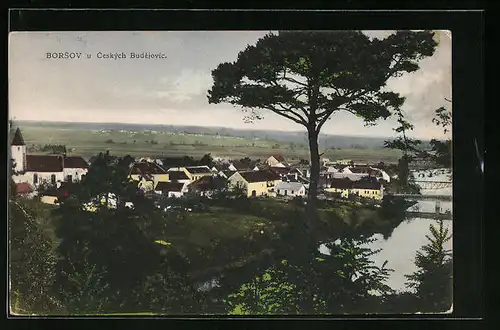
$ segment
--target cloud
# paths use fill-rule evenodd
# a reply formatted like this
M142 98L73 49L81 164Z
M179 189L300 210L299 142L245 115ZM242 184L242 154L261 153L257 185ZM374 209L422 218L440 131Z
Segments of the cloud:
M212 78L209 72L201 70L186 69L182 69L179 75L175 77L164 76L159 79L159 84L162 89L146 93L146 95L163 99L168 99L174 103L183 103L187 101L195 100L196 96L203 94L210 88L212 82Z

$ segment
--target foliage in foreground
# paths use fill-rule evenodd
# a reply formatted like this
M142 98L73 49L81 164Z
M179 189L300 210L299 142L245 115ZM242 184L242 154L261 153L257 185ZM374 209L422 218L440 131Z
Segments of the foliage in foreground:
M43 230L40 223L44 221L40 216L30 208L29 204L17 199L10 199L9 204L9 220L10 265L9 269L10 281L10 311L16 314L24 314L54 312L59 310L61 305L57 300L51 290L55 277L56 255L52 248L52 241Z
M378 268L369 258L376 252L366 246L371 241L362 237L343 237L337 244L329 243L330 256L308 250L302 242L303 230L295 208L273 207L262 213L272 214L276 231L270 235L257 233L237 238L219 238L213 241L213 248L200 250L204 260L181 253L174 243L160 239L163 233L171 233L186 241L185 234L193 232L192 227L180 228L176 213L163 213L142 195L133 196L124 177L123 162L101 154L93 164L85 180L71 188L71 193L51 215L60 219L54 222L60 243L55 254L52 250L50 240L46 237L38 224L48 220L30 221L40 218L40 209L26 204L23 211L14 207L17 202L12 197L10 213L12 258L11 263L12 291L22 306L18 309L40 314L56 313L83 314L123 313L137 310L168 314L226 314L232 312L248 314L328 314L398 312L423 310L436 311L443 309L451 296L449 266L447 254L442 248L448 234L443 228L432 230L431 247L425 248L416 261L421 270L409 277L416 292L397 295L384 283L390 273L385 264ZM203 292L198 289L198 280L185 275L194 271L205 272L202 260L218 261L221 255L230 255L252 253L252 260L231 260L207 275L221 277L220 288ZM114 191L119 199L134 198L135 211L128 209L120 202L115 210L99 204L95 212L87 212L80 205L94 194L102 191ZM224 195L222 191L220 199L229 198L226 203L249 204L246 200ZM194 218L199 220L189 222L189 226L203 226L203 213L199 212ZM277 223L289 224L280 229ZM21 255L22 259L15 259L14 254Z
M444 227L444 223L442 220L438 222L438 226L429 225L430 235L425 235L429 243L421 248L416 254L415 261L418 270L412 274L406 276L408 280L407 284L408 288L415 290L418 301L418 306L419 310L427 312L444 312L450 309L452 302L452 275L453 271L451 251L445 249L443 245L451 239L451 234L449 234L449 229Z

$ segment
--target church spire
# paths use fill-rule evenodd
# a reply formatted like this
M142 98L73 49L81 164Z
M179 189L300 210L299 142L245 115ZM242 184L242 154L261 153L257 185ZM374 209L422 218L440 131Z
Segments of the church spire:
M12 141L11 145L14 146L24 146L25 144L20 128L18 127L15 132L15 134Z

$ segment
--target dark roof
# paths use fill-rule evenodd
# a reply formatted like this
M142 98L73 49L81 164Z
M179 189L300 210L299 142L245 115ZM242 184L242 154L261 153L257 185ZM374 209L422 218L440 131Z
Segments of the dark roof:
M68 157L64 157L64 168L88 168L89 166L87 162L80 156L66 156Z
M347 167L348 167L348 165L338 164L334 164L333 167L340 171L341 170L342 170Z
M252 163L248 163L239 161L240 160L234 160L236 161L232 161L231 163L236 169L240 171L245 170L249 170L256 166L252 166Z
M381 183L375 180L361 180L353 182L353 189L372 189L377 190L381 189Z
M25 144L20 128L17 128L14 135L11 145L16 146L21 146L25 145Z
M182 180L188 180L189 178L184 171L169 171L168 174L169 174L169 178L171 181Z
M203 191L212 190L216 189L221 188L224 186L224 181L219 178L214 177L210 176L205 176L191 183L189 187L194 189L197 190Z
M358 167L349 167L349 168L352 173L363 174L368 174L374 176L375 176L381 173L380 170L369 168L371 167L364 166L360 166Z
M29 183L17 183L16 186L16 194L27 194L33 192L33 189Z
M62 156L42 155L26 155L27 171L36 172L63 172L63 167Z
M165 174L168 172L164 169L159 165L153 162L140 162L132 164L131 174Z
M270 167L269 170L275 173L280 174L286 174L290 173L290 168L282 167Z
M334 179L329 179L328 183L329 183L331 188L342 189L352 189L353 187L353 181L347 178L342 179L332 178Z
M368 173L372 170L368 167L363 167L359 166L361 167L349 167L349 170L353 173L357 173L359 174L364 173Z
M208 173L212 173L210 169L206 166L201 166L203 167L186 167L186 169L189 173L194 174Z
M277 174L270 171L250 171L246 172L240 172L240 174L246 181L250 183L253 182L264 182L271 181L280 180L280 176Z
M182 189L184 185L184 183L174 182L159 182L155 188L155 191L162 191L167 192L171 191L180 192Z

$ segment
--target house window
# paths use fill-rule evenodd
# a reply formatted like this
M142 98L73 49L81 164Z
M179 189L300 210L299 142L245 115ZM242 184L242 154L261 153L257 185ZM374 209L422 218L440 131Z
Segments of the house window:
M34 184L37 184L38 182L38 175L39 174L35 173L34 172L33 179Z
M67 180L68 182L72 182L72 175L67 175Z
M18 145L17 150L20 151L20 147Z
M56 183L56 176L57 175L53 174L51 176L51 183L54 184Z

